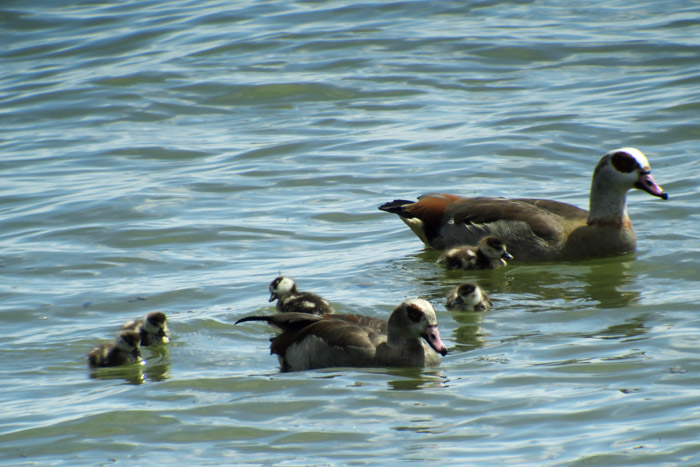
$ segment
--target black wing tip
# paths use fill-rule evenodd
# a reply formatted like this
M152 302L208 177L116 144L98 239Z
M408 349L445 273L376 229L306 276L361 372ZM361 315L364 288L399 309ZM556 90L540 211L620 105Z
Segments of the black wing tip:
M414 203L414 201L397 199L390 202L384 203L377 208L380 210L397 214L403 214L403 206Z
M268 322L269 318L268 316L248 316L240 319L235 322L234 325L236 325L243 322L254 321L263 321Z

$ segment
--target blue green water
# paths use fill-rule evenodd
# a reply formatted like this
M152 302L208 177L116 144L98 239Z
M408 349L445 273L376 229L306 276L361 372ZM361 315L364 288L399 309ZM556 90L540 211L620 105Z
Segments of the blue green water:
M200 1L62 2L9 0L0 6L0 378L0 463L4 465L376 465L380 464L689 465L700 463L699 248L698 182L700 129L700 7L693 1L316 2L246 2ZM630 145L647 153L657 182L671 195L666 202L637 191L628 195L629 211L638 236L638 253L620 258L561 264L511 264L506 270L446 273L397 217L376 210L384 202L438 190L464 195L548 197L586 207L591 172L603 152ZM405 297L431 299L449 355L433 370L334 369L282 374L268 348L271 331L261 324L232 325L241 316L273 311L266 285L281 272L295 278L302 289L320 293L340 311L385 317ZM167 312L174 342L164 351L145 350L146 366L125 371L88 372L84 353L113 336L122 323L157 309ZM476 280L493 296L494 308L485 314L452 314L443 307L446 291L463 280Z

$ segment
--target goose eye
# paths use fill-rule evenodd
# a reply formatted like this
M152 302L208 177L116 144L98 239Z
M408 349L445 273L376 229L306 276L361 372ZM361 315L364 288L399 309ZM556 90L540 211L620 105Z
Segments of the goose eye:
M408 308L408 316L411 321L416 322L420 322L423 313L422 312L418 306L414 305L409 305Z
M632 156L625 152L617 152L612 155L611 162L615 169L619 171L619 172L628 173L640 168L638 163Z

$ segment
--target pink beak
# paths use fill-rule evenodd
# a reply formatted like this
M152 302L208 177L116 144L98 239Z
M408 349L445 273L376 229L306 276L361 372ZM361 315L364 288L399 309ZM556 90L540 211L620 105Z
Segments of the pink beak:
M645 191L654 196L656 196L666 200L668 199L668 194L657 184L652 176L649 172L642 172L639 177L635 183L635 187L641 190Z
M431 347L432 348L443 356L445 356L448 352L447 348L441 340L437 326L437 325L432 326L428 326L424 335L422 336Z

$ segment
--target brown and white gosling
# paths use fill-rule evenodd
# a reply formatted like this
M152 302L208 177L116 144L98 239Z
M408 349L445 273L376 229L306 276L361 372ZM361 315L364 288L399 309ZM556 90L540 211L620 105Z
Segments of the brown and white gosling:
M113 342L102 344L92 350L87 354L88 360L88 365L93 368L102 367L111 367L124 365L141 361L140 346L140 335L135 331L121 331L116 337Z
M455 311L488 311L492 305L488 295L477 285L472 283L463 283L451 291L447 298L446 305L447 309Z
M145 346L162 344L170 342L169 331L167 327L167 317L165 313L159 311L149 313L142 319L128 321L122 326L122 330L130 330L138 332L140 336L140 345Z
M298 291L295 281L289 277L279 276L273 280L269 287L270 295L269 302L277 300L276 307L279 312L286 312L308 313L320 315L333 313L335 312L330 303L321 297L313 293L309 292Z
M437 261L440 264L445 265L447 269L479 270L486 269L496 269L507 265L506 260L512 260L513 256L508 253L505 242L498 236L490 235L482 238L477 246L472 246L464 245L451 248L445 251Z

